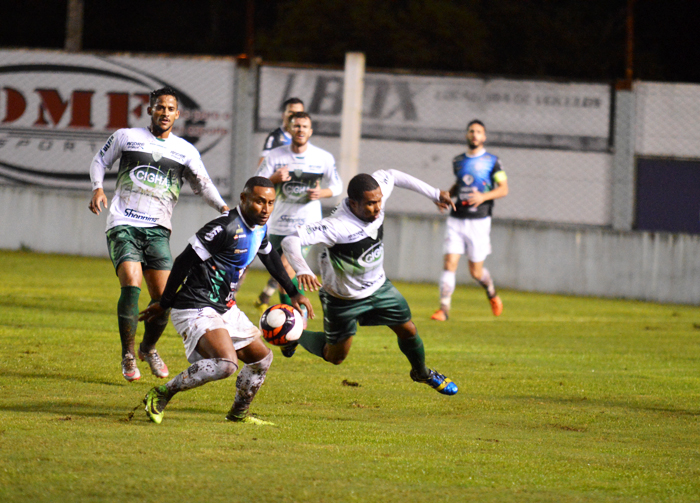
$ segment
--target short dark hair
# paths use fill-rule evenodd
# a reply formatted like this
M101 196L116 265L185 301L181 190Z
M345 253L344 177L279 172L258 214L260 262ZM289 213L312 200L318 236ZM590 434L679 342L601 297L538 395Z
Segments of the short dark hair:
M267 178L260 176L256 176L249 178L244 187L243 192L248 194L252 193L255 187L263 187L274 188L274 184Z
M380 187L378 182L369 174L362 173L357 175L351 179L348 185L348 198L357 202L362 202L364 199L364 192L372 191Z
M477 119L474 119L467 124L466 130L468 131L471 125L475 124L479 125L486 130L486 128L484 124L481 120Z
M310 116L307 112L296 112L291 115L290 119L290 123L296 119L304 118L309 119L310 123L312 120Z
M173 88L167 86L162 88L154 90L150 93L150 97L149 104L152 108L157 102L157 99L161 96L173 96L179 105L179 97L177 93Z
M299 104L304 105L303 101L299 98L295 97L291 97L283 102L281 109L282 111L286 110L286 109L288 105Z

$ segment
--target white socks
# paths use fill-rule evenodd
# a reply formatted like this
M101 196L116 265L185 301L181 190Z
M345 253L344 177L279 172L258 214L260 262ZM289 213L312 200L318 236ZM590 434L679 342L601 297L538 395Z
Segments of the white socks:
M487 295L489 299L493 298L496 294L495 287L492 279L489 272L486 268L483 268L483 271L481 279L477 281L486 289Z
M193 364L187 369L179 374L165 385L171 394L195 388L200 386L206 383L226 378L235 373L238 368L237 364L230 360L218 358L201 360Z
M271 350L266 357L257 362L250 364L245 364L237 377L236 388L236 394L233 406L229 414L233 416L242 417L246 415L252 401L265 380L266 374L271 365L273 358L273 354Z
M444 311L448 311L451 305L451 297L454 292L456 283L456 273L451 271L443 270L440 280L440 304Z

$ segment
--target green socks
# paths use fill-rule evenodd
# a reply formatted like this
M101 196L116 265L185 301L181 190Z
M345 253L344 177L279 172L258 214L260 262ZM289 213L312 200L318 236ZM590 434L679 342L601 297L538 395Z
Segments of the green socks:
M401 339L397 338L399 348L409 361L416 375L423 377L427 376L428 371L425 365L425 352L423 342L417 333L415 336L409 339ZM308 330L304 330L299 340L299 344L312 354L324 358L323 350L326 343L326 337L324 332L316 332Z
M326 343L325 332L317 332L306 330L304 330L299 340L299 344L311 353L322 358L324 358L323 350Z
M141 349L147 352L154 348L156 344L166 327L168 323L170 310L169 309L164 312L162 316L149 322L144 322L145 331L144 332L143 341L141 345ZM149 306L159 301L152 300L149 304Z
M122 357L127 353L134 355L134 343L138 322L139 309L138 305L138 301L141 289L137 287L128 286L121 288L121 294L117 306L119 331L122 345Z
M425 377L428 373L425 363L425 352L422 340L417 333L414 337L407 339L403 339L397 338L399 348L409 361L414 372L420 377Z

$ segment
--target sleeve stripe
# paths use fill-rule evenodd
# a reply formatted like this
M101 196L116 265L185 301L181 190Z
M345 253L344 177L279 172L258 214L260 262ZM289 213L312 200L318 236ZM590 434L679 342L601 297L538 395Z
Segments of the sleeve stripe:
M193 235L188 241L189 243L202 261L206 261L212 256L209 252L204 246L196 235Z

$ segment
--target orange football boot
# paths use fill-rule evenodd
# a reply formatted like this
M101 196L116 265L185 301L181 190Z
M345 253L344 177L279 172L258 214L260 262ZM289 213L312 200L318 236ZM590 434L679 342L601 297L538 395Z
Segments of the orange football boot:
M495 316L499 316L502 314L503 310L503 305L502 301L499 296L495 295L492 299L491 297L489 300L494 317Z

